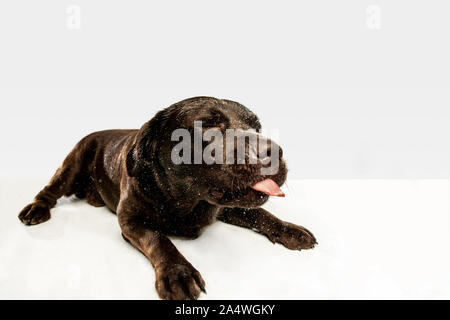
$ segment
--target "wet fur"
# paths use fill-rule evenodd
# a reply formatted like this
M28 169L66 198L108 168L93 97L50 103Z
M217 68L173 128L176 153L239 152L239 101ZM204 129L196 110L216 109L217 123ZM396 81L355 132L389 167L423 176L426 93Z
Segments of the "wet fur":
M124 239L139 250L151 261L156 273L156 289L161 299L196 299L205 288L205 283L200 274L178 251L167 236L174 235L192 238L198 237L206 226L217 220L251 229L263 234L272 242L280 243L290 249L308 249L313 247L316 241L312 233L302 227L280 220L259 206L267 200L267 196L251 189L250 185L263 179L254 167L246 165L174 165L170 160L170 151L174 143L170 140L171 132L178 127L189 128L195 119L201 119L223 128L260 129L259 121L256 115L237 102L206 97L196 97L179 102L159 112L139 130L109 130L92 133L81 140L68 155L47 186L37 194L33 202L25 207L18 216L25 225L34 225L50 219L50 210L61 196L76 195L95 207L106 206L117 215ZM287 171L283 160L278 174L272 177L279 185L283 185ZM218 191L223 196L215 197Z

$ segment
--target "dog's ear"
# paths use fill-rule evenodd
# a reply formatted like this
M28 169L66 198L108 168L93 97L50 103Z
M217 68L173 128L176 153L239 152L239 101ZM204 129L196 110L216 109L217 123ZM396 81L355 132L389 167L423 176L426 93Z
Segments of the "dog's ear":
M137 175L137 167L136 150L134 145L128 153L127 152L126 163L126 168L128 175L132 177Z
M166 129L165 124L167 117L163 115L164 110L157 113L151 120L144 124L138 132L133 146L127 155L126 164L127 171L130 176L136 176L140 171L146 167L148 167L157 156L159 143L162 137L162 130Z

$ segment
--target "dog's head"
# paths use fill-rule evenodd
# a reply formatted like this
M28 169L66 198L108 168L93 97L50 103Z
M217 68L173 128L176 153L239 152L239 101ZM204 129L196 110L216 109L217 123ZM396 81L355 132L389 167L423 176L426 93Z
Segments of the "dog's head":
M261 206L270 195L279 196L284 195L279 188L285 181L287 172L281 149L277 144L260 134L261 127L258 117L244 106L236 102L206 97L195 97L177 103L159 112L139 130L133 149L127 155L127 169L130 176L135 176L148 183L156 183L162 191L175 201L195 203L203 199L214 205L247 208Z

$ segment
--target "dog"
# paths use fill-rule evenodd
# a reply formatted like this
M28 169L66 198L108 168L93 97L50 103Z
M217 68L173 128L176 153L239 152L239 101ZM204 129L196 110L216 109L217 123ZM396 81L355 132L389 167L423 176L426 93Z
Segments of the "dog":
M117 215L123 238L146 256L155 268L155 286L160 299L197 299L205 288L205 283L201 275L176 248L167 236L177 236L194 239L199 236L204 228L217 220L253 230L264 235L273 243L279 243L291 250L312 249L317 243L313 234L304 227L280 220L260 206L266 202L270 196L285 196L280 188L286 180L287 170L280 146L260 134L261 125L257 116L246 107L234 101L209 97L194 97L174 104L160 111L138 130L110 130L95 132L83 138L67 156L48 184L36 195L35 199L20 212L19 219L26 225L34 225L50 220L50 211L60 197L74 195L97 207L106 206ZM245 139L242 163L224 163L220 161L208 164L203 160L192 163L192 156L183 150L185 162L175 163L174 158L179 140L174 139L173 132L180 129L190 133L203 133L210 128L219 133L216 143L225 141L231 129L237 132L230 147L215 160L220 160L230 155L236 155L235 141L244 133L259 140L254 161L250 163L249 153L254 149ZM267 157L272 162L277 162L277 168L268 174L262 174L262 169L268 169ZM200 146L194 146L200 153L206 149L205 141L201 140ZM186 141L184 146L191 147L193 142ZM202 127L193 128L200 122Z

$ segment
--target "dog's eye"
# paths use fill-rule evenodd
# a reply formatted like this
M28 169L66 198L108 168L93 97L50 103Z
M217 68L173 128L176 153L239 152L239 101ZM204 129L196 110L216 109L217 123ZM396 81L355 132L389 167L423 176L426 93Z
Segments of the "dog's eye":
M202 122L202 126L207 129L214 128L221 130L225 130L227 127L228 119L227 119L220 113L216 113L212 115L207 117L202 117L197 120Z
M215 130L222 131L224 130L224 126L207 126L203 127L204 132L205 131L210 130Z
M211 121L208 119L201 119L203 120L199 120L197 121L201 121L203 129L204 128L208 128L219 127L221 123L219 122Z

